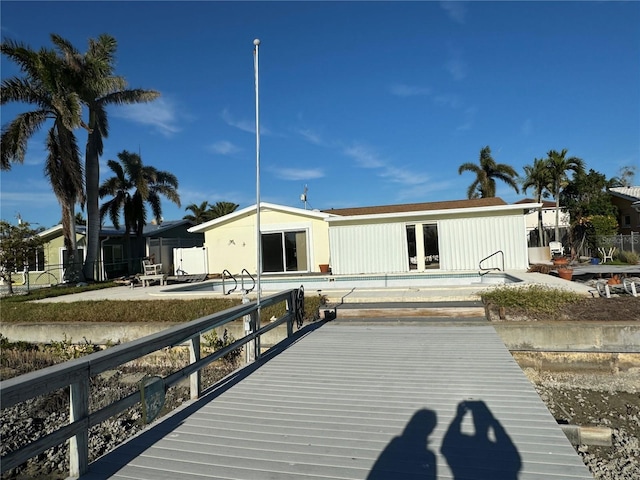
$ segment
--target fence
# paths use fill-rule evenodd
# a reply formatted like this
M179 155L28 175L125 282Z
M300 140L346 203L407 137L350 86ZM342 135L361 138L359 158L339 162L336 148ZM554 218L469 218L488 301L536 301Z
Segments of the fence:
M600 236L597 240L598 246L607 248L616 247L620 251L628 251L640 254L640 232L633 232L629 235Z
M197 399L201 395L200 370L211 363L245 344L253 341L254 359L261 357L260 336L286 322L288 337L293 334L295 323L300 329L304 313L304 290L300 288L286 291L265 298L260 301L260 308L286 302L286 313L264 327L260 326L259 307L256 301L240 305L212 315L200 318L155 334L57 365L0 382L0 404L3 409L41 395L45 395L64 387L69 387L69 423L49 434L27 444L3 456L0 463L2 473L20 465L50 448L69 440L70 477L78 477L88 471L89 443L88 433L90 428L142 402L143 408L148 385L140 384L140 392L133 393L97 411L90 412L89 407L91 378L105 371L117 368L126 363L162 349L188 343L190 355L190 364L159 380L163 394L170 387L189 377L191 399ZM250 317L250 333L217 352L201 357L200 339L204 333L246 316Z

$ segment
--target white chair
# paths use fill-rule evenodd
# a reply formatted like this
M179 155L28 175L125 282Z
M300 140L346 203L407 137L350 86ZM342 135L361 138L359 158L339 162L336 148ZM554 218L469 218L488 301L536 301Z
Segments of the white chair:
M151 263L150 259L144 259L143 261L142 259L143 271L144 275L157 275L162 273L162 264L157 264Z
M557 242L553 241L554 242L549 242L549 246L551 255L553 256L557 254L559 255L563 255L564 254L564 250L561 242Z
M602 260L604 264L608 259L612 261L613 261L613 256L616 250L616 247L612 247L608 249L606 249L603 247L599 247L598 250L602 257Z

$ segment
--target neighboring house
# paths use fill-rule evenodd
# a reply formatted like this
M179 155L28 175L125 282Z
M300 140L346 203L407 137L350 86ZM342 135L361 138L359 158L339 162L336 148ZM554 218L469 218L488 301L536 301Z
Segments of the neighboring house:
M640 233L640 186L634 186L630 187L619 187L611 188L607 191L611 196L611 201L618 209L619 213L618 217L619 233L623 235L631 235L632 232L636 233Z
M554 201L550 201L542 200L542 218L543 228L555 228L555 220L556 206ZM536 229L538 226L538 209L534 208L525 213L525 220L527 232ZM559 222L559 228L568 228L570 225L570 216L567 210L561 207L560 209ZM515 202L516 205L536 203L537 202L533 199L526 198L519 201Z
M549 232L555 228L556 214L556 208L555 201L550 201L542 200L542 216L543 230L546 236L544 243L546 246L550 240L553 240L553 235L549 236ZM538 228L538 208L532 208L527 212L525 212L525 217L527 237L537 245L538 239L537 235L533 235L533 231ZM559 217L559 226L560 230L568 230L570 226L570 216L568 211L561 207ZM516 202L515 205L535 204L537 202L533 199L526 198Z
M143 236L145 256L155 256L155 263L161 263L163 272L172 275L174 269L173 248L186 248L203 245L204 235L187 232L193 223L187 220L165 221L160 224L147 224L143 230ZM141 267L141 258L130 258L137 241L135 234L129 234L129 245L125 244L124 228L116 229L111 226L102 226L100 233L100 246L99 263L96 267L96 279L103 280L138 273ZM67 262L67 252L64 246L62 226L58 225L37 234L46 241L43 247L29 267L29 279L31 284L59 284L64 280L63 267ZM76 226L77 241L80 258L84 261L86 241L85 236L86 226Z
M319 272L322 264L330 264L333 274L375 274L433 270L454 271L477 270L480 260L499 251L504 252L504 268L526 270L528 262L524 214L540 204L509 205L499 198L481 199L326 210L322 212L262 203L260 213L263 273L304 272ZM256 271L257 260L256 239L256 207L252 206L192 228L188 231L204 233L209 259L210 273L220 273L225 269L235 274L246 268L251 274ZM488 267L503 267L499 253L483 264Z
M325 220L330 214L312 210L308 210L261 202L260 215L260 225L262 249L262 273L315 272L320 271L320 264L329 264L329 227ZM256 206L254 205L190 228L188 232L204 234L204 244L208 253L209 273L222 273L225 269L235 275L245 269L251 273L256 273L257 253Z

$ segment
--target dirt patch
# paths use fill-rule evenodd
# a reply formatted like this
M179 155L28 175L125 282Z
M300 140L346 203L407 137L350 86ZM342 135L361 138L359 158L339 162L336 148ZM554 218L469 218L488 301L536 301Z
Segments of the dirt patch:
M532 313L517 307L500 308L492 305L487 307L487 315L490 321L640 321L640 297L621 296L609 298L585 298L579 302L566 305L560 310L552 312Z

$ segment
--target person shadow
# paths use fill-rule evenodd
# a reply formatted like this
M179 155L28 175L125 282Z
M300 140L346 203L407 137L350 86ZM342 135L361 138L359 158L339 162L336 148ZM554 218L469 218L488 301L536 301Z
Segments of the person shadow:
M414 414L401 435L393 438L380 455L368 475L366 480L394 480L398 479L407 480L437 480L437 464L436 455L428 447L428 437L434 429L437 423L437 415L433 410L421 409Z
M456 415L452 421L442 441L441 452L445 458L453 474L455 479L494 480L517 480L521 466L521 457L515 445L503 427L483 401L463 401L458 404ZM468 414L471 418L473 425L473 433L465 433L466 421L463 427L463 421Z

